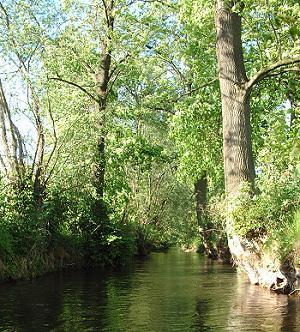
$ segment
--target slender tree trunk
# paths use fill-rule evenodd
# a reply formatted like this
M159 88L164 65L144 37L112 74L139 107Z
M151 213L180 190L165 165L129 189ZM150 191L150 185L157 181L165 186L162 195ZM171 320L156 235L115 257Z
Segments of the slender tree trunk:
M0 133L4 156L1 156L1 163L2 167L5 171L8 179L15 184L19 184L24 171L24 163L22 159L18 159L23 157L22 153L23 151L22 141L20 139L19 133L16 127L13 122L9 106L8 105L3 88L1 80L0 81Z
M45 139L44 128L40 115L40 107L38 98L36 95L33 97L34 101L34 113L37 130L38 137L35 154L34 158L33 169L32 168L33 174L33 191L36 202L38 206L42 205L45 193L45 176L43 167L44 165L45 143ZM35 93L34 91L31 92Z
M233 5L239 1L216 0L215 19L217 34L217 54L222 105L223 129L223 144L225 183L225 189L228 195L233 198L239 194L242 185L246 182L253 188L255 171L252 152L250 118L250 110L249 91L247 91L247 80L244 64L241 37L241 17L231 10ZM263 240L259 238L246 239L241 237L235 232L233 217L228 217L226 223L228 242L234 261L248 276L252 283L259 284L284 292L289 292L293 287L294 282L293 267L289 258L281 263L277 257L263 257ZM229 205L228 210L232 209Z
M204 250L206 254L209 258L216 259L226 262L230 262L231 257L226 239L226 237L221 229L216 229L216 225L211 221L206 213L207 197L207 189L208 185L206 172L194 184L195 189L196 207L196 211L198 226L202 237Z
M107 211L104 200L105 178L105 170L106 166L105 155L105 137L101 135L98 139L97 147L98 157L97 155L97 160L94 172L94 183L97 195L97 199L94 206L94 212L102 221L107 219Z
M198 225L203 241L204 250L208 257L215 259L218 257L217 252L213 246L213 244L210 239L210 236L213 228L213 224L207 220L205 215L205 211L207 200L207 178L205 173L194 184L195 191L196 205L196 212Z
M3 149L0 153L3 153L3 158L1 155L1 160L2 166L5 171L6 175L9 176L9 174L12 170L13 168L13 164L12 166L8 157L10 154L9 144L8 141L6 125L5 117L4 106L2 95L2 92L0 95L0 127L1 141L1 145Z
M45 192L45 171L44 166L45 144L46 146L45 138L44 127L41 116L41 110L40 99L34 86L31 78L29 69L26 65L23 59L20 54L16 50L16 54L19 60L21 72L24 80L27 83L27 87L31 102L30 101L30 106L34 117L37 134L38 136L33 160L31 173L31 177L33 181L33 191L34 197L36 202L39 207L42 205Z
M206 199L207 193L207 178L205 173L201 178L197 180L195 184L196 204L196 208L197 218L198 222L200 222L205 210L207 197Z
M291 128L295 122L297 118L296 114L296 110L297 104L295 99L294 94L291 90L288 90L288 92L287 96L291 106L290 118L289 127Z
M101 46L101 63L95 75L95 79L98 102L97 106L100 117L99 128L99 136L97 146L98 155L97 158L97 164L95 168L94 177L97 196L97 200L95 204L94 210L99 217L103 220L107 219L107 211L104 200L105 180L106 163L105 150L106 125L107 97L109 93L109 86L111 70L111 59L112 61L110 45L111 37L114 27L114 17L113 13L114 7L114 0L103 0L103 4L106 18L107 30L105 38Z

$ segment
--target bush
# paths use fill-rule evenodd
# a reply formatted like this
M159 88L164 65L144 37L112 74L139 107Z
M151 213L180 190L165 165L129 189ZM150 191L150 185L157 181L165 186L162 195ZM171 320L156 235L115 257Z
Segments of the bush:
M244 236L251 236L254 234L262 234L266 233L270 235L275 231L284 229L287 225L292 223L295 211L299 203L300 191L300 181L293 175L286 173L278 177L274 176L261 179L260 184L260 193L256 195L251 196L247 187L246 186L237 199L235 199L234 208L232 215L235 221L235 226L238 233Z

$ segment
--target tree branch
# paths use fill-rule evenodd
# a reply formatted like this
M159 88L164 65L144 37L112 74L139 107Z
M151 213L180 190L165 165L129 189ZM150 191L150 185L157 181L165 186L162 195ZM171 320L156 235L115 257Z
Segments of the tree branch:
M6 22L7 27L9 28L10 24L10 21L8 13L2 2L0 2L0 7L4 14Z
M124 61L125 63L127 59L131 57L131 55L130 54L126 54L126 56L119 60L117 64L112 68L110 73L109 76L109 80L111 79L114 74L118 69L120 64L124 63ZM118 76L118 73L117 74Z
M47 172L50 163L53 157L56 150L58 144L58 140L55 125L55 121L52 112L51 104L49 96L47 91L48 106L48 110L49 114L52 124L53 134L54 140L53 147L50 153L47 161L45 164L44 168ZM44 183L45 188L47 184L52 174L52 173L50 170L48 177L45 178Z
M158 3L162 5L172 9L176 9L177 7L171 3L166 2L168 1L156 0L143 0L144 3Z
M171 67L180 78L183 82L187 82L187 78L178 67L174 62L172 59L168 59L166 55L165 55L161 52L153 47L147 44L146 47L147 49L152 50L156 54L166 63Z
M102 2L104 9L106 20L108 27L109 25L109 18L107 5L105 0L102 0Z
M7 177L8 173L7 167L6 165L3 158L2 157L1 153L0 156L0 170L3 169L1 170L5 172L4 173Z
M99 103L99 99L94 96L84 88L78 84L71 81L69 81L59 77L51 77L48 79L55 80L56 80L67 84L73 86L77 88L83 92L92 99L96 102Z
M19 178L21 177L18 159L17 155L18 149L18 143L15 131L14 130L15 126L12 120L11 113L7 102L2 84L1 79L0 80L0 116L1 118L0 129L2 132L2 139L9 163L10 163L12 171L15 171ZM7 129L9 134L10 139L9 140L6 131ZM6 128L5 121L5 116L7 120L7 126Z
M173 100L173 102L176 102L188 95L189 96L193 93L202 89L208 86L209 86L215 82L218 81L218 77L214 78L208 82L198 87L191 89L187 92L183 94L179 95L177 99Z
M300 63L300 55L299 57L293 58L284 59L274 63L266 67L264 67L255 74L252 77L247 83L246 86L246 90L250 91L253 87L254 85L258 83L265 78L271 75L272 72L279 68L287 66L297 64L295 63ZM284 70L286 71L284 72L289 71L288 68ZM295 68L296 67L293 67L293 72Z
M82 59L81 59L79 54L74 48L70 47L70 49L75 56L81 61L82 61L82 63L85 68L88 72L89 73L95 75L95 70L91 67L89 63Z

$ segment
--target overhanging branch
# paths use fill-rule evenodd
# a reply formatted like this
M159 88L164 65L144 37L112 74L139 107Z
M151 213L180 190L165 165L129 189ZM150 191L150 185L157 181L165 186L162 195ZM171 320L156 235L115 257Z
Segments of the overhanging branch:
M48 79L59 81L75 87L82 91L83 92L92 99L96 102L99 103L99 99L97 98L89 92L83 87L76 83L59 77L51 77Z
M253 87L254 85L258 83L265 78L273 74L274 71L282 67L286 67L291 65L295 65L296 63L300 63L300 55L299 57L284 59L270 65L266 67L264 67L255 74L251 78L246 85L246 88L249 92ZM290 70L287 68L283 71L286 72ZM294 66L291 70L295 71L295 67Z

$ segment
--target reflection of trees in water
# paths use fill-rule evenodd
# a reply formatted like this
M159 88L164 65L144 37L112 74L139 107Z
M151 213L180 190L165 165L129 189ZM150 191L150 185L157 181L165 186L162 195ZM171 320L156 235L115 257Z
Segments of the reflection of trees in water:
M196 314L193 331L223 331L227 321L230 310L230 305L235 297L236 295L236 282L237 275L231 266L208 260L206 260L204 266L202 267L203 273L196 306Z
M287 301L287 311L283 318L283 322L282 326L281 331L285 332L288 331L299 331L300 321L300 299L298 298L293 297L289 297Z
M57 320L62 308L62 279L60 274L47 276L42 279L38 279L33 282L26 281L13 284L1 285L0 292L0 327L1 331L46 331L57 326Z
M7 331L78 331L83 331L89 329L96 330L106 324L110 325L109 318L115 321L111 324L117 322L116 316L112 317L107 314L107 310L112 311L112 308L118 306L118 302L119 295L113 295L117 292L123 293L127 288L130 292L130 273L123 272L121 277L115 272L114 277L110 277L102 271L97 269L88 271L71 271L52 274L36 280L32 282L24 282L0 288L0 331L7 327Z
M212 305L214 305L207 300L205 300L200 299L197 301L196 308L197 314L194 325L195 331L213 331L214 329L213 327L209 325L209 322L207 322L207 317L205 313L209 312Z
M278 331L288 332L299 331L300 321L300 303L299 299L276 294L272 293L257 286L249 284L245 278L238 274L231 273L221 266L207 262L207 265L202 268L207 272L207 276L202 281L202 286L199 290L196 306L196 313L193 327L193 331L261 331L275 332Z
M77 271L50 275L32 282L10 285L0 288L0 331L19 331L109 331L135 332L166 331L238 331L297 331L296 326L300 327L300 299L273 294L258 287L252 286L239 278L231 266L209 261L195 254L182 254L172 251L167 254L154 254L151 259L136 264L128 270L104 274L101 270Z
M80 331L89 328L94 327L96 322L102 319L102 311L97 308L106 305L107 299L104 291L106 278L100 270L91 270L89 271L78 271L73 275L69 275L65 283L65 287L62 294L63 298L63 307L58 320L62 327L62 330L69 331Z
M144 266L142 271L134 276L132 292L129 298L131 304L127 313L129 322L131 322L131 326L127 324L124 325L127 331L133 332L150 331L188 331L193 319L194 309L194 304L193 300L198 288L199 278L199 270L202 266L202 262L199 255L192 253L187 254L181 253L175 250L171 250L166 254L161 253L152 255L149 265Z
M121 271L115 271L112 273L106 273L102 270L92 270L87 271L79 276L78 281L71 280L70 285L76 285L70 293L69 289L64 295L63 310L60 317L60 321L63 321L63 331L83 331L87 330L96 331L122 331L120 324L122 320L120 309L124 303L123 302L130 294L132 278L132 271L124 269Z
M226 330L231 331L246 331L250 330L255 331L270 331L274 332L279 331L296 331L296 325L299 329L300 321L299 312L297 312L298 301L290 298L284 295L278 295L254 285L249 284L241 275L238 279L236 296L233 299L228 317L228 325Z

